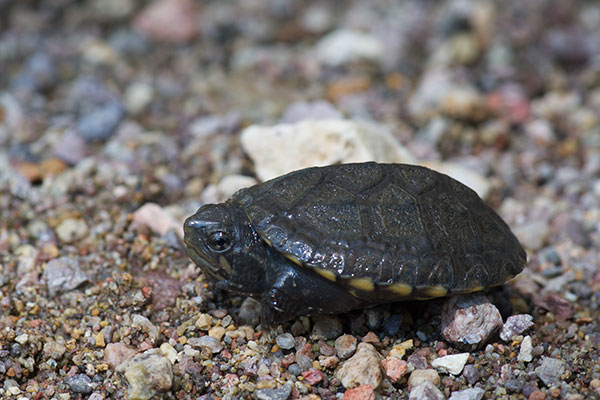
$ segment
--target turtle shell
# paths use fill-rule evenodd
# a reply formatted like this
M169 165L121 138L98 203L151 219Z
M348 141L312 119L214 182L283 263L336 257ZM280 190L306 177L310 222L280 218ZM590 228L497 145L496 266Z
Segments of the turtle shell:
M269 246L304 268L308 268L330 280L340 282L351 290L366 293L387 290L388 298L426 298L479 290L501 284L520 272L526 262L526 254L505 222L469 188L452 178L421 166L398 164L357 163L310 168L294 172L238 192L229 201L241 207L255 230Z

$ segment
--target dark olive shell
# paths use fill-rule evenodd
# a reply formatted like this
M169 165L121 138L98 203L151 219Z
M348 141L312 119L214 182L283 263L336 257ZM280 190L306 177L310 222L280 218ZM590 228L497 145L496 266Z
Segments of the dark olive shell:
M526 262L526 254L506 223L469 188L450 177L420 166L395 164L359 163L310 168L294 172L238 192L228 201L241 207L255 230L271 247L299 265L313 270L328 279L362 292L388 290L403 298L437 297L450 293L469 292L499 285L519 273Z

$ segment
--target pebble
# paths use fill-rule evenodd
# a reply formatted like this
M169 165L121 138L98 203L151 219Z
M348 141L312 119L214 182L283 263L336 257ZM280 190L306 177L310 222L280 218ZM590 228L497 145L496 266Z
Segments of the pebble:
M311 385L315 385L323 380L324 376L322 372L313 368L308 371L305 371L301 373L302 376L307 383Z
M446 398L442 392L430 381L426 380L411 389L409 396L409 400L445 400Z
M110 138L116 130L121 121L125 115L125 108L120 102L112 101L97 107L83 115L79 120L77 124L77 131L86 142L95 142L104 141Z
M336 339L334 344L337 356L341 359L345 359L353 355L356 350L358 341L353 335L344 334Z
M384 324L384 333L389 336L393 336L397 334L399 330L402 325L404 318L401 314L392 314L390 317L385 319Z
M367 384L371 386L375 389L381 384L383 376L380 361L380 356L376 349L371 344L365 343L359 343L355 354L347 360L341 363L340 367L335 371L334 375L342 384L346 388L350 388Z
M216 326L208 330L208 335L214 338L219 341L222 339L226 332L225 328L221 326Z
M480 373L478 369L473 365L469 364L464 367L463 371L463 375L466 379L470 385L473 385L479 381L480 377Z
M478 293L469 295L451 297L445 300L442 310L442 321L441 325L442 333L445 339L459 347L470 348L474 349L483 346L489 339L502 325L502 318L497 308L491 304L485 295Z
M551 312L555 315L557 321L564 321L568 319L573 315L574 309L573 305L567 300L555 293L548 293L542 297L543 296L534 297L534 304Z
M56 259L51 260L47 263L43 273L43 278L46 282L49 294L51 296L72 290L76 288L83 283L88 281L90 279L85 272L81 270L78 259L69 257L61 257Z
M372 386L367 384L361 385L355 388L347 389L344 393L342 400L375 400L376 396Z
M198 316L198 317L195 323L195 326L201 330L206 331L208 331L212 325L212 320L213 320L212 316L208 314L203 313Z
M130 347L126 344L122 342L118 342L116 343L111 343L107 344L104 350L104 362L108 364L113 370L117 369L120 365L130 359L137 354L136 349Z
M566 365L565 361L553 358L547 357L543 357L541 363L535 370L535 372L538 377L547 387L551 387L559 385L562 381L561 377L566 369Z
M449 373L453 375L457 375L461 373L469 357L470 353L461 353L457 354L449 355L437 358L431 364L433 367Z
M299 367L304 371L308 370L312 367L312 363L315 357L315 356L312 350L312 344L306 343L296 351L295 356L295 360Z
M135 114L140 112L144 110L150 103L154 97L154 91L153 87L149 84L144 82L132 82L127 88L125 94L125 104L128 111Z
M435 370L431 369L415 369L411 374L408 380L409 391L410 390L415 387L421 385L422 383L427 381L431 383L435 386L439 385L441 381L439 374Z
M170 389L173 381L173 374L171 362L165 357L161 353L159 349L152 349L135 356L118 367L116 370L124 375L129 385L127 394L130 400L148 400L160 393Z
M59 139L53 147L53 155L72 165L75 165L89 155L89 149L88 145L83 138L72 129L66 131Z
M285 333L276 337L276 342L280 349L287 350L292 349L295 345L295 340L294 336L289 333Z
M213 337L206 335L208 336L203 336L199 338L192 338L188 339L188 343L192 346L197 348L202 347L209 349L213 353L219 353L223 348L223 344L218 340Z
M317 58L324 64L330 66L339 66L350 63L363 60L378 62L384 57L384 46L375 36L365 33L344 29L340 29L332 32L323 37L316 45L316 50Z
M255 392L255 396L257 400L285 400L289 398L292 392L292 385L287 384L277 388L270 388L260 389Z
M154 203L146 203L133 213L133 221L138 224L148 226L153 232L162 236L166 234L169 230L173 229L178 233L180 237L183 237L183 230L182 225L177 221L160 206Z
M533 316L526 314L520 314L514 315L508 317L506 321L502 327L499 335L502 340L506 341L510 341L515 336L520 335L526 331L534 325L533 320Z
M334 339L338 337L343 333L343 329L341 321L338 317L327 315L318 315L313 318L314 322L313 328L311 334L311 338L315 340L323 339L325 340Z
M199 15L196 3L192 0L157 0L147 5L134 19L133 23L135 30L152 39L172 43L179 43L188 41L194 38L198 33L198 26L197 22Z
M453 392L448 400L481 400L485 394L485 390L481 388L469 388L464 390Z
M51 358L57 360L61 358L67 350L65 344L65 339L61 336L57 336L54 338L48 338L43 347L43 353L47 358Z
M396 383L404 376L408 373L408 363L395 357L388 357L382 361L382 365L384 369L385 373L388 378L392 383Z
M160 335L160 331L149 319L142 315L138 314L134 314L131 319L132 323L131 324L132 327L141 327L147 334L152 343L155 343L158 339Z
M518 361L529 362L533 361L533 353L534 351L532 343L532 338L528 335L527 337L526 335L520 345L520 349L518 357Z
M83 219L67 218L60 223L56 228L56 232L59 239L63 242L67 243L71 243L80 239L86 236L88 232L88 227L86 223Z
M388 129L379 124L338 119L326 119L328 120L303 121L292 124L283 124L272 126L263 126L253 125L245 129L241 135L242 146L254 163L256 174L262 182L295 170L313 166L366 161L414 163L415 159L406 148L401 145Z
M88 375L84 374L77 374L66 378L65 382L70 388L73 392L78 393L87 394L92 392L93 388L92 379Z

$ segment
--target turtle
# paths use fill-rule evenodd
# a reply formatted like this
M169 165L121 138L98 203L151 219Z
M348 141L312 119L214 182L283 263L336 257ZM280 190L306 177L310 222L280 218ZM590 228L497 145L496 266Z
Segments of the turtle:
M502 284L521 272L527 260L525 252L507 224L471 189L451 177L422 166L367 162L332 165L302 169L238 191L224 203L204 205L184 222L184 241L190 259L222 289L255 298L262 303L262 322L266 325L278 324L302 315L335 314L385 303L426 299L484 290Z

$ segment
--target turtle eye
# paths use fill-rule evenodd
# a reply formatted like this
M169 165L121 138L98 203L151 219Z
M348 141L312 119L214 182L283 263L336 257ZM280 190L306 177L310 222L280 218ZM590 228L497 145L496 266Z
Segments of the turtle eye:
M215 251L220 252L227 250L231 247L231 240L229 236L226 232L221 231L217 231L209 234L207 239L207 243L210 248Z

